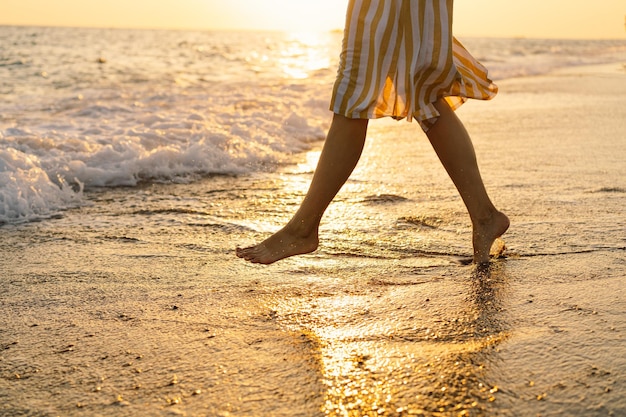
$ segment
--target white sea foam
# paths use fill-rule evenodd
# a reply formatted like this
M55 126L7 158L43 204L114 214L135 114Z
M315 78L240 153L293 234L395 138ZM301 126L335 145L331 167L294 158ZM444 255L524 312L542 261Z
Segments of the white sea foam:
M341 34L297 35L266 33L152 31L54 28L0 27L0 33L6 41L0 45L0 138L0 223L13 223L51 216L61 209L81 203L83 187L133 186L143 181L190 181L202 175L243 173L266 169L289 161L290 155L308 148L311 142L322 138L329 120L328 100L337 65ZM626 60L626 45L621 41L590 42L495 39L466 39L465 43L469 50L486 64L495 80L544 72L563 66Z
M17 223L51 217L57 210L69 207L80 203L82 196L82 184L78 182L78 189L74 190L61 178L57 178L55 183L42 168L40 162L37 157L27 155L15 149L0 149L0 224L7 222Z
M310 142L323 138L322 120L309 120L298 114L307 111L296 99L286 99L288 91L282 91L279 97L258 99L243 96L220 103L224 96L192 96L187 92L180 92L164 98L158 96L117 98L112 101L101 97L86 97L71 104L65 103L62 109L37 115L29 126L3 129L0 151L0 198L4 206L0 211L0 221L11 222L34 219L80 201L80 193L72 193L70 185L75 188L103 186L132 186L142 181L188 181L201 175L245 173L283 162L292 153L306 149Z

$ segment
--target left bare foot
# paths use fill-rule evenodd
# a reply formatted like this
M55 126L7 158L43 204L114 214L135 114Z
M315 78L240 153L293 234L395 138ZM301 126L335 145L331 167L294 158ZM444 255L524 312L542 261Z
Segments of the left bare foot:
M245 248L236 248L236 255L252 263L269 264L291 256L304 254L312 252L316 250L319 244L317 230L310 235L303 236L291 231L288 225L259 244Z

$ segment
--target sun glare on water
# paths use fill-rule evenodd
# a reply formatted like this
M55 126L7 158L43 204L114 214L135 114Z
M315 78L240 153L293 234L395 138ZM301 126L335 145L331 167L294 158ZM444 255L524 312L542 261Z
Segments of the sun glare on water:
M330 65L330 56L321 45L328 44L328 41L324 39L326 34L319 32L296 32L289 34L287 46L282 49L279 61L283 71L289 78L302 79L307 78L316 71L321 70L328 69Z

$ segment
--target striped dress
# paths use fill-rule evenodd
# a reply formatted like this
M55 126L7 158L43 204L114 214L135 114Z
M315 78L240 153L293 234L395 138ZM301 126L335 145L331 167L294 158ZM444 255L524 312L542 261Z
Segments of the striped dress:
M331 106L332 111L350 118L370 119L388 116L397 119L417 120L426 132L439 115L433 104L443 96L454 110L469 98L486 100L494 97L498 89L487 76L487 70L451 35L453 0L350 0L348 9L339 69L333 91Z

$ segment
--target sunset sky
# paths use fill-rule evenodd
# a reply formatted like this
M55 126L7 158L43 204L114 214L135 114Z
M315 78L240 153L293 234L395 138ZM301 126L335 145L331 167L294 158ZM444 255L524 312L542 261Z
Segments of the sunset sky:
M219 29L312 30L342 29L347 0L105 0L2 0L0 7L0 25L82 26L156 28ZM626 2L621 0L455 0L455 34L462 36L485 36L508 37L513 36L563 38L609 38L626 39L625 22Z

